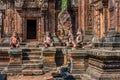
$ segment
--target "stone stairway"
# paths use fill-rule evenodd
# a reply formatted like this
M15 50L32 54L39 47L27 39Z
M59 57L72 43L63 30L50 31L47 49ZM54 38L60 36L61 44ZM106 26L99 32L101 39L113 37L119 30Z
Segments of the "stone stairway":
M29 49L24 49L23 52L23 59L22 57L23 62L23 66L21 67L23 67L22 74L27 75L38 75L43 74L43 69L42 71L43 67L43 57L42 50L39 48L31 48Z

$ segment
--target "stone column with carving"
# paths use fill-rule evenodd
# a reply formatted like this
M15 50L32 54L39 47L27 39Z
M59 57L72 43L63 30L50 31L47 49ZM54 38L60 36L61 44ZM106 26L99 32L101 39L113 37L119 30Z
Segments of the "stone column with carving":
M105 33L107 32L108 26L108 22L107 24L108 20L107 22L108 16L107 18L108 14L107 16L107 8L108 10L107 5L108 4L104 5L103 11L104 21L103 19L104 23L104 33L102 33L106 35L102 35L105 36L107 35Z
M55 33L55 0L52 0L52 3L50 0L48 4L49 6L48 10L49 8L49 14L48 12L49 19L48 17L49 21L49 31L53 33Z
M1 42L2 30L2 25L3 27L2 22L3 24L2 20L3 22L2 17L3 15L1 11L0 12L0 40Z
M41 31L41 35L39 36L41 41L42 40L43 40L45 33L45 23L44 25L45 20L44 13L42 13L41 16L41 21L40 25L41 23L40 27Z
M120 1L118 0L116 0L116 10L117 22L117 33L120 33Z

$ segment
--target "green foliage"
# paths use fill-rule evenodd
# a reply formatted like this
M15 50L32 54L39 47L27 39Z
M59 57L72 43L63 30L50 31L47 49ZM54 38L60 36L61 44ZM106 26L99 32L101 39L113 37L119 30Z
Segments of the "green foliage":
M67 0L62 0L62 5L61 8L62 6L62 11L67 8Z
M59 17L64 11L67 7L68 0L62 0L62 4L61 9L62 9L58 16Z

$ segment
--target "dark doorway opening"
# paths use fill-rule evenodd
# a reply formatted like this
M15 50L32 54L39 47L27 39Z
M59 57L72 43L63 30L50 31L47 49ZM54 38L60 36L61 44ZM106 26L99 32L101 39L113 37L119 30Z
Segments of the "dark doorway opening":
M36 20L27 20L27 39L36 39L36 35L37 37L36 32L37 32L36 29Z
M59 67L63 65L64 65L64 56L62 50L63 49L57 49L55 56L55 58L56 66Z

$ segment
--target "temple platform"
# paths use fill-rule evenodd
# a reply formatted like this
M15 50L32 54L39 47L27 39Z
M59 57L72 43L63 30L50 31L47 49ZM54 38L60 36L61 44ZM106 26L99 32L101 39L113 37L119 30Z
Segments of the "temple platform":
M51 72L55 72L59 73L62 67L67 67L69 70L69 74L73 79L78 80L119 80L120 76L120 50L106 50L102 48L94 49L76 49L74 50L63 47L57 46L59 47L51 47L47 48L41 47L22 47L15 49L11 49L8 47L1 47L0 50L0 72L3 73L7 74L9 76L21 75L26 76L35 76L33 75L43 76L49 73L51 73L50 76L54 79ZM64 75L59 78L64 79L64 76L68 75L68 73L65 72L66 73L60 73ZM70 79L71 78L67 79L70 80ZM56 77L55 79L57 79Z

